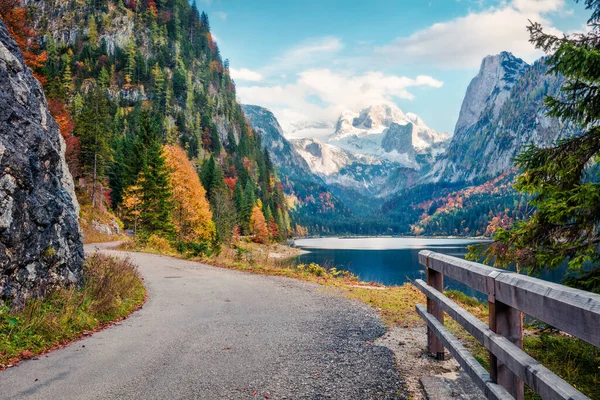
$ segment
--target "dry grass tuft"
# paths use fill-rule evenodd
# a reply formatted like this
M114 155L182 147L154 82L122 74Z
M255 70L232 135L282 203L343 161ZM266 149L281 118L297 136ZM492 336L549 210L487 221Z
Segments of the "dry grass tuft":
M136 267L129 260L118 259L96 253L86 261L84 282L82 288L59 288L49 293L45 298L29 299L23 309L13 310L6 306L0 307L0 370L14 364L23 358L29 358L65 344L87 333L100 329L111 322L124 318L141 306L145 299L146 292Z

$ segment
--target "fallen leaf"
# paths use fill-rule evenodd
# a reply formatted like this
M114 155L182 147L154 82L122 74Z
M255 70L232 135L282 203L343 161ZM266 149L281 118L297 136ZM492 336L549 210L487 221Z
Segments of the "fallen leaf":
M21 353L21 357L24 359L27 359L33 357L34 355L35 354L31 351L29 350L25 350Z

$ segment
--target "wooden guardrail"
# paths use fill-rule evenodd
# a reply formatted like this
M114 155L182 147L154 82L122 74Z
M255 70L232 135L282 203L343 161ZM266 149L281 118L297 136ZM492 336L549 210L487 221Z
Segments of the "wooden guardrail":
M428 325L428 350L439 359L445 359L445 347L490 399L524 399L524 383L544 399L589 399L584 395L522 350L522 313L544 322L600 348L600 295L571 288L561 285L426 250L419 253L419 262L426 267L427 283L419 279L415 283L427 297L427 308L417 304L417 311ZM454 279L488 296L489 310L489 321L487 325L466 311L443 294L444 276ZM444 313L448 314L489 350L491 365L489 374L444 326Z

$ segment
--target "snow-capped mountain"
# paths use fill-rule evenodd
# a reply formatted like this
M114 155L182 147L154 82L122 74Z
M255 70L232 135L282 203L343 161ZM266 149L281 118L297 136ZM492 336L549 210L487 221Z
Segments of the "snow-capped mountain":
M444 151L449 135L439 133L428 127L422 119L411 113L405 113L394 105L383 104L370 106L358 112L346 111L341 114L334 125L323 122L304 122L289 123L283 131L274 115L269 111L257 106L243 106L253 126L263 136L263 143L270 151L275 162L285 174L290 176L294 174L294 166L303 171L307 166L311 173L331 187L335 185L336 191L342 198L345 191L382 198L416 180L418 176L426 172L436 156Z
M328 138L328 143L339 147L353 153L373 156L413 168L418 168L414 156L415 152L424 153L434 144L448 140L449 135L445 133L438 133L426 125L423 120L413 113L406 114L395 105L384 104L369 107L362 110L358 113L347 111L341 114L336 125L335 132Z
M343 168L348 165L357 160L353 155L335 146L324 143L315 138L305 138L301 139L294 139L291 141L299 154L306 161L313 172L322 176L329 176L339 172Z
M334 124L332 122L316 121L296 121L287 124L285 128L285 134L287 138L294 139L312 137L322 140L325 139L330 135L334 128Z
M425 172L437 154L443 153L449 134L441 134L430 128L417 115L410 113L406 114L395 105L384 104L371 106L358 112L346 111L340 115L331 134L325 140L314 137L291 140L300 156L307 162L312 172L323 178L328 185L335 185L340 190L347 189L369 193L373 196L383 197L405 184L413 181L414 176ZM299 124L304 130L308 127L325 129L322 124ZM399 174L403 176L411 175L411 179L395 179Z

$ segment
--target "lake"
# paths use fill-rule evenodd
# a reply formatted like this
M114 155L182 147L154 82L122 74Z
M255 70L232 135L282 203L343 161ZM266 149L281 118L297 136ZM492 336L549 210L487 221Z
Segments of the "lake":
M425 277L424 267L418 263L418 252L425 249L457 257L463 258L468 252L467 246L481 242L481 240L456 238L385 238L331 238L299 239L295 240L296 246L309 252L297 257L297 263L309 263L313 262L324 266L347 270L359 276L362 281L369 282L375 282L386 285L400 285L407 281ZM556 282L560 281L565 271L560 269L554 271L546 272L541 278ZM447 288L465 291L472 295L476 295L473 291L445 277L445 284Z

